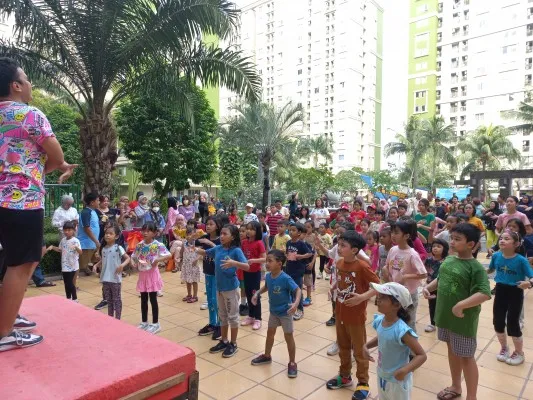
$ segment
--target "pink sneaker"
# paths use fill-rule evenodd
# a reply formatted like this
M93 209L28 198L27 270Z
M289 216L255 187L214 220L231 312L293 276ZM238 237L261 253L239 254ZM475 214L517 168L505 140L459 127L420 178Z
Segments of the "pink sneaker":
M248 326L254 324L255 319L248 316L241 322L241 326Z
M258 330L260 329L262 324L261 321L262 320L255 320L252 327L253 330Z

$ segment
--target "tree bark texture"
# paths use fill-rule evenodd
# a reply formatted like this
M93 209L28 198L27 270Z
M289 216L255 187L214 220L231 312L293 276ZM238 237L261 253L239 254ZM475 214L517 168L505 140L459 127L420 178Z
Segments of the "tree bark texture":
M114 127L109 119L100 114L93 112L84 119L77 121L80 128L80 141L85 168L84 193L95 192L99 194L110 195L112 183L111 174L118 156L117 147L117 135Z

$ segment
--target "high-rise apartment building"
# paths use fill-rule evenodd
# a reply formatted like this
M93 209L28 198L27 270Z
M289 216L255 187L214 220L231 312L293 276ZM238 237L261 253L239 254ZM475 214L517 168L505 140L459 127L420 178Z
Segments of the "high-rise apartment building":
M235 44L252 57L262 78L262 101L277 105L283 105L288 101L302 104L305 112L303 136L316 137L323 135L334 140L334 159L332 167L335 172L357 166L369 170L379 168L381 150L382 32L383 10L376 0L278 0L236 1L242 11L240 25ZM222 120L231 114L231 104L239 99L227 90L221 90L220 112Z
M418 115L424 119L439 114L454 126L458 136L462 136L482 125L511 125L515 122L504 118L505 112L516 108L532 85L533 45L533 0L410 0L410 25L408 101L408 115ZM533 148L530 144L530 137L528 133L514 135L512 139L516 147L522 151L525 161L533 163Z

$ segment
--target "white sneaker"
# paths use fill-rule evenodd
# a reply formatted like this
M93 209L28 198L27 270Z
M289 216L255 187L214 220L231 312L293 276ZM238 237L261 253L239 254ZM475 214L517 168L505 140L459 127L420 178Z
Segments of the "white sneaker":
M301 310L297 310L293 316L293 320L297 321L303 318L304 314Z
M524 363L525 359L525 358L524 354L520 354L515 351L512 354L505 362L509 365L513 366L517 366Z
M330 279L330 275L328 274L326 274L325 277L326 280L329 280Z
M327 353L328 356L334 356L338 354L339 352L339 348L337 342L333 342L331 346L328 348Z
M323 273L321 272L320 271L317 275L317 279L323 279Z
M161 290L162 291L158 291L157 294L158 297L163 297L163 291Z
M155 323L157 324L149 324L148 328L146 330L148 333L155 334L161 331L161 328L160 323Z
M43 336L25 333L17 330L13 330L9 335L0 338L0 352L28 347L36 345L43 341Z
M201 310L205 310L208 309L208 302L205 302L201 304L200 308Z
M142 322L136 327L142 330L147 330L147 329L149 326L150 325L146 322Z
M434 325L429 324L429 325L426 326L425 331L426 332L434 332L436 329Z
M509 349L507 348L502 348L500 352L497 356L497 360L501 362L506 362L507 360L510 356Z

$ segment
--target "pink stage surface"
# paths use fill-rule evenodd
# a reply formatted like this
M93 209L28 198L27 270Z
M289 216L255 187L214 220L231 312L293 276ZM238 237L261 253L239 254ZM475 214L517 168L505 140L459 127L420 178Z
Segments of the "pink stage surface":
M90 400L143 399L147 398L155 400L197 398L197 375L195 371L195 355L192 350L148 333L84 306L55 295L24 299L21 314L38 324L35 333L44 335L45 339L41 344L28 348L0 353L2 376L0 387L0 399L35 400L68 400L79 399ZM194 381L192 393L187 395L190 389L190 379Z

